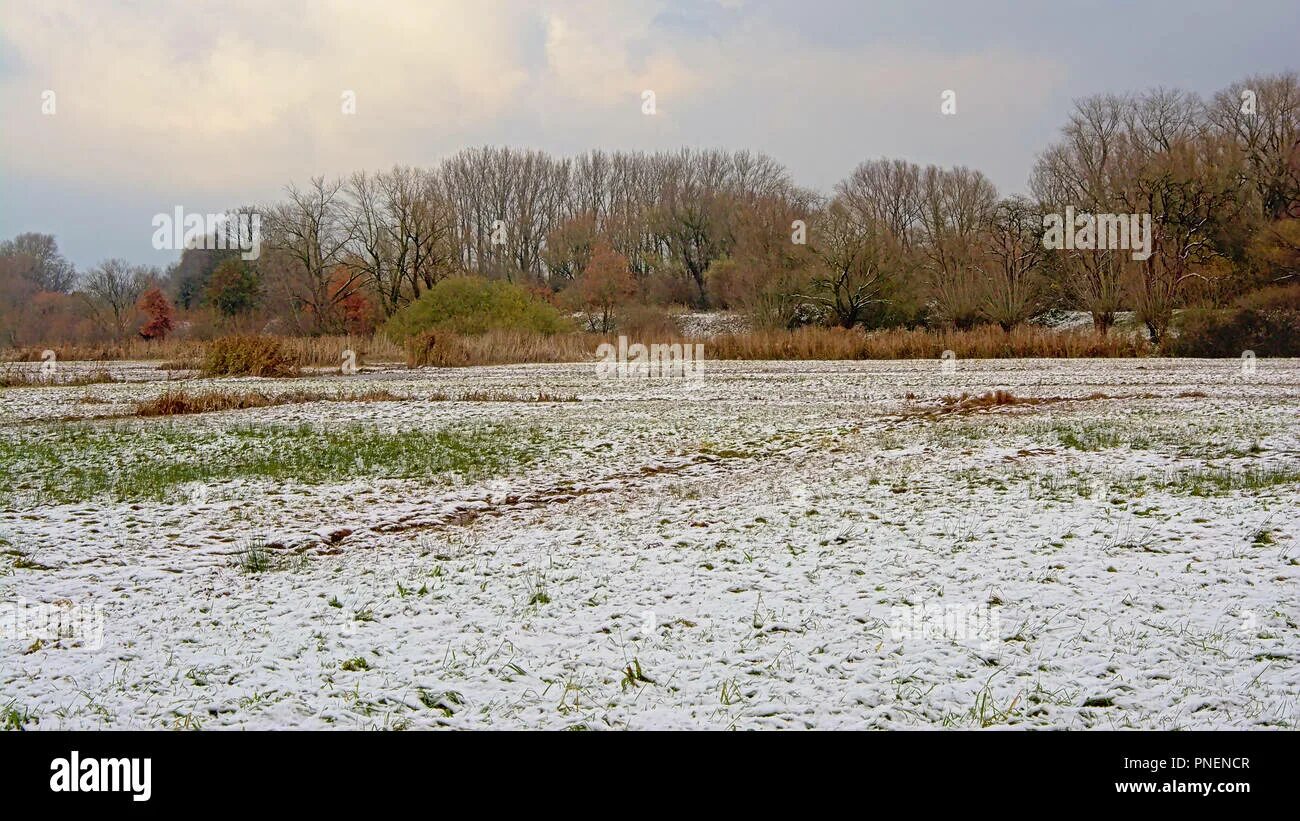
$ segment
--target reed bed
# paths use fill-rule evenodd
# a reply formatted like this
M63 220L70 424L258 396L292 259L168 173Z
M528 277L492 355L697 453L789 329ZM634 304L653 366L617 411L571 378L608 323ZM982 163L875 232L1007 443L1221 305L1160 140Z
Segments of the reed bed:
M453 367L535 363L583 362L592 360L600 343L616 341L617 336L588 333L545 334L511 330L494 330L474 337L438 331L421 334L401 346L379 334L367 337L345 336L297 337L286 336L226 337L207 342L188 340L153 342L135 340L117 345L52 346L59 361L156 360L167 370L193 369L217 374L221 369L204 369L213 362L213 350L230 350L231 339L274 339L278 365L290 368L340 368L346 361L346 351L353 351L356 365L404 363L411 367ZM994 325L968 330L890 329L866 332L856 329L810 327L793 330L762 330L700 338L658 334L651 338L629 335L629 341L648 344L703 343L707 360L814 360L937 359L947 350L962 359L1031 358L1100 358L1153 356L1159 353L1137 333L1114 331L1104 336L1090 330L1061 331L1025 325L1006 332ZM0 361L40 362L44 347L0 351Z

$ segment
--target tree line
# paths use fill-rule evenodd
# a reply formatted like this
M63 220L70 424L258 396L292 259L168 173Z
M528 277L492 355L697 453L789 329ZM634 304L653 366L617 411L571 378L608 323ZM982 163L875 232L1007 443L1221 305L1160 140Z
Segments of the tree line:
M1156 344L1168 335L1177 310L1193 305L1223 306L1251 291L1295 283L1300 269L1300 81L1294 73L1250 77L1206 99L1174 88L1078 99L1057 139L1036 158L1025 195L1003 196L981 171L883 158L864 161L825 195L799 186L776 159L751 151L691 150L652 153L591 151L574 158L500 146L465 149L430 168L399 167L288 186L279 202L242 209L261 215L261 254L246 261L236 249L190 248L166 271L109 259L80 275L59 255L53 236L28 233L0 246L0 344L31 344L48 339L109 339L173 324L200 334L247 328L297 334L368 332L442 280L467 273L517 283L588 318L592 330L611 331L629 305L674 306L741 311L758 327L793 328L801 325L970 327L991 322L1008 330L1052 308L1087 311L1097 332L1107 333L1121 311L1133 311ZM1079 212L1151 214L1152 253L1144 259L1110 247L1044 248L1044 215Z

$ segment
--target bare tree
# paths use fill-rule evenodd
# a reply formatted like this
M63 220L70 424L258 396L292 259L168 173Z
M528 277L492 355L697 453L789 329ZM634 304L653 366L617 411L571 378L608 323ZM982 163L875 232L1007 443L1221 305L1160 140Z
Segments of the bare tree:
M851 329L862 320L871 305L882 301L880 297L892 267L899 257L899 245L883 224L862 225L844 202L835 199L820 215L812 227L809 248L814 261L813 291L803 297L823 306L838 326Z
M41 291L65 293L71 291L76 279L75 267L61 255L54 235L35 233L22 233L11 240L0 243L0 256L21 258L22 275Z
M455 269L454 222L438 176L423 170L396 166L392 171L371 175L361 172L352 175L346 186L346 206L355 229L347 251L346 264L362 274L362 282L377 298L383 315L388 316Z
M727 254L731 239L728 220L733 211L730 191L725 189L726 171L718 152L693 153L684 151L671 159L658 204L656 225L672 261L692 282L699 307L705 304L705 279L709 264Z
M132 266L124 259L108 259L91 269L84 279L83 288L97 322L114 338L120 340L125 339L130 333L130 326L135 314L135 307L141 296L157 279L156 274L145 266Z
M454 215L440 177L432 172L400 169L389 178L388 194L404 253L400 264L410 284L412 300L418 298L422 289L429 289L455 270L456 251L454 237L455 228Z
M1124 139L1124 129L1131 105L1130 98L1113 95L1099 95L1078 100L1059 141L1048 148L1039 158L1031 174L1030 188L1043 210L1061 213L1068 205L1084 213L1111 213L1117 200L1114 191ZM1059 257L1054 261L1063 274L1065 287L1076 305L1091 314L1095 331L1104 334L1109 330L1123 304L1125 262L1118 251L1108 248L1054 250Z
M405 251L391 206L378 175L372 176L363 171L351 175L346 187L354 230L346 261L351 269L360 273L371 290L377 296L383 316L390 316L403 302L403 287L405 283L403 264Z
M583 212L562 222L547 235L542 255L551 287L556 290L562 289L566 284L572 281L587 267L597 240L597 218L593 212Z
M1285 216L1300 217L1300 163L1295 160L1300 151L1300 79L1294 71L1282 74L1252 76L1219 92L1208 106L1208 119L1213 128L1234 140L1244 151L1249 177L1259 214L1265 218L1274 220Z
M1008 331L1037 313L1042 285L1040 267L1044 251L1042 240L1042 213L1032 202L1022 197L1011 197L999 203L984 235L980 254L985 281L983 310L986 317Z
M1123 181L1118 187L1120 198L1130 212L1152 215L1152 254L1129 265L1131 298L1152 342L1159 345L1165 337L1175 309L1183 305L1186 288L1192 281L1206 279L1198 269L1217 255L1213 235L1217 220L1229 220L1241 202L1241 153L1234 144L1216 135L1192 130L1175 134L1167 141L1144 142L1145 131L1135 129L1127 156Z
M267 210L269 244L289 265L274 267L266 279L276 283L294 309L294 320L300 332L338 331L342 322L339 306L360 290L363 272L342 265L345 250L356 234L356 226L345 207L342 180L328 182L317 176L304 191L291 184L286 188L288 200Z
M863 225L873 222L885 226L901 243L904 249L909 249L914 228L921 215L920 192L921 167L903 160L882 158L861 163L849 177L836 186L837 195Z
M921 173L919 231L922 242L920 246L934 307L938 316L960 329L969 329L982 317L983 300L983 280L977 265L979 236L988 224L997 200L997 190L981 172L961 167L946 170L931 165Z

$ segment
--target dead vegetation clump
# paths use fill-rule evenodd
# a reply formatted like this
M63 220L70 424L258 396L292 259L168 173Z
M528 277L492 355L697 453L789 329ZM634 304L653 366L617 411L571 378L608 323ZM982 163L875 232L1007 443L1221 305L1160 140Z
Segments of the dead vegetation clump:
M1066 402L1089 401L1124 398L1096 392L1080 397L1019 397L1009 391L999 389L972 396L965 392L956 396L950 395L942 397L939 401L939 407L932 410L920 411L918 415L932 416L970 412L997 407L1014 406L1033 406Z
M145 417L166 416L248 409L324 401L361 402L399 401L406 399L383 389L378 389L356 394L328 394L310 391L294 391L277 394L254 391L231 393L216 391L192 393L180 389L165 391L153 399L137 404L135 415Z
M501 390L491 391L476 390L464 392L458 396L453 396L440 391L429 397L431 401L499 402L527 402L550 403L577 402L581 400L575 395L561 395L539 390L536 394L515 394Z
M103 369L87 373L74 373L65 377L58 371L46 374L38 369L11 367L0 368L0 388L85 386L92 385L114 383L121 381L108 371Z
M414 401L416 397L401 396L386 389L379 388L357 393L329 393L301 390L273 393L258 391L224 392L215 390L193 393L183 389L167 390L152 399L138 403L134 415L142 417L156 417L250 409L316 402L387 402ZM578 402L578 397L574 395L565 396L541 391L534 394L517 394L499 390L491 391L478 390L455 394L438 391L424 398L428 402Z
M1024 398L1018 397L1009 391L999 389L974 396L964 393L957 396L947 395L940 400L942 406L948 412L952 412L999 406L1026 404L1036 404L1039 400L1032 398Z
M200 369L202 376L247 376L271 378L291 377L297 375L297 363L282 339L268 335L225 336L212 341L205 351Z

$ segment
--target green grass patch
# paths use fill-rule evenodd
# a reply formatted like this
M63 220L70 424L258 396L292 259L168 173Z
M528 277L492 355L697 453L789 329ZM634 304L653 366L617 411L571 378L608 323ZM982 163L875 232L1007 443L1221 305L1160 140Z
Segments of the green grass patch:
M234 565L245 574L258 574L270 571L276 567L276 557L262 540L255 540L236 554Z
M1076 450L1090 452L1119 447L1125 444L1129 444L1136 449L1142 449L1148 446L1145 439L1137 437L1125 437L1114 423L1099 423L1082 422L1055 426L1054 432L1061 445Z
M180 424L149 425L76 423L59 425L38 432L29 428L0 439L0 503L11 506L76 503L107 496L117 501L182 499L189 483L217 483L234 480L257 480L321 484L361 478L442 480L452 477L472 479L495 475L536 460L543 451L544 437L538 431L505 425L451 427L435 430L389 431L361 424L323 430L309 425L244 425L224 429L191 427Z
M1079 419L1029 420L1022 430L1041 445L1054 446L1085 452L1096 452L1120 448L1187 457L1214 458L1256 456L1265 451L1260 438L1284 431L1285 427L1274 420L1258 414L1242 413L1230 419L1191 419L1161 411L1143 410L1119 418L1097 419Z
M1253 468L1244 470L1212 469L1179 472L1164 483L1166 489L1193 496L1218 496L1241 490L1260 491L1300 482L1300 468L1280 467L1276 468Z

